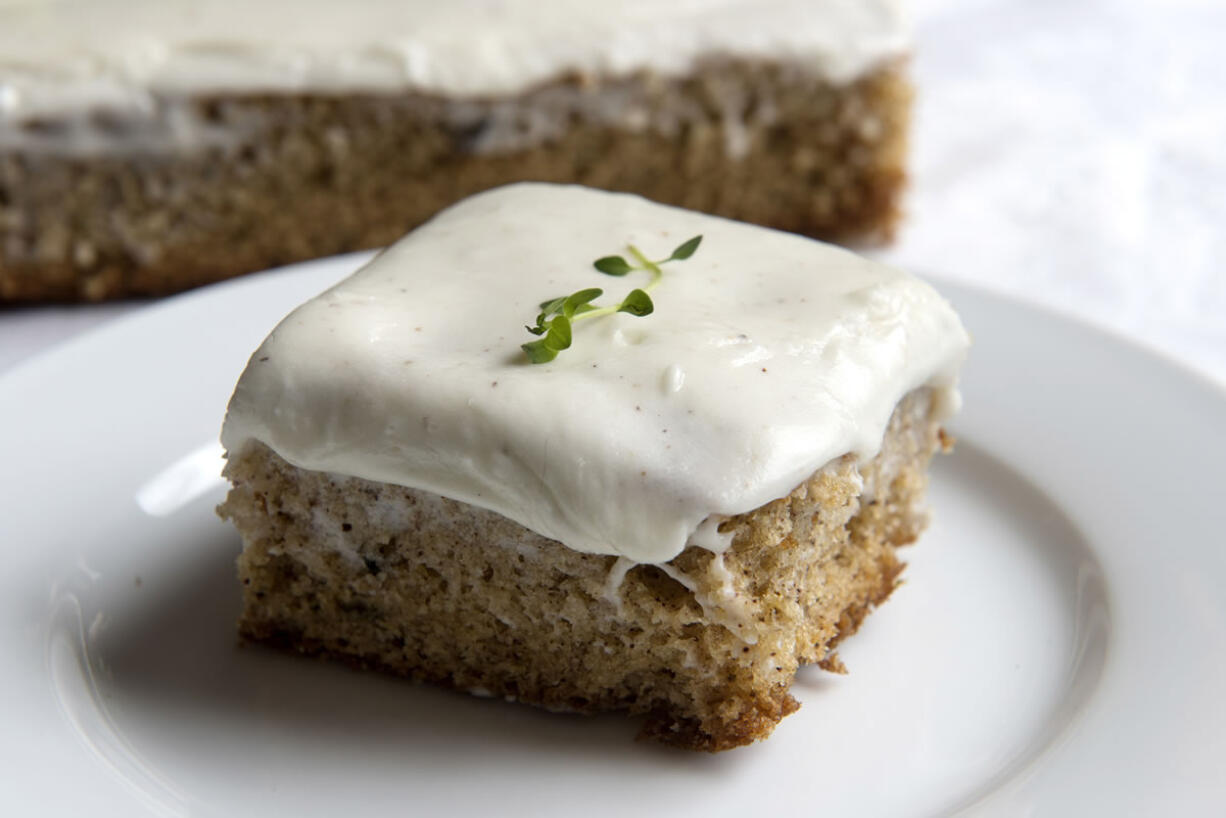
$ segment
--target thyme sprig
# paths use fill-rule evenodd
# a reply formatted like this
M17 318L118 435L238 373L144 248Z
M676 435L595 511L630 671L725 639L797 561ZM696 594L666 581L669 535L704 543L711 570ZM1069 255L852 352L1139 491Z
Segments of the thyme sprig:
M666 258L655 261L649 260L635 245L628 245L627 250L635 264L618 255L603 256L592 263L597 271L610 276L621 277L637 271L650 273L650 279L644 287L632 289L617 305L597 306L593 302L605 292L600 288L586 288L571 294L542 302L535 326L524 326L532 335L541 336L538 340L521 344L531 363L546 363L555 359L560 352L570 347L573 336L573 324L579 321L622 312L638 317L649 315L654 311L654 304L649 294L663 280L661 265L674 261L686 260L694 254L703 238L699 234L682 243Z

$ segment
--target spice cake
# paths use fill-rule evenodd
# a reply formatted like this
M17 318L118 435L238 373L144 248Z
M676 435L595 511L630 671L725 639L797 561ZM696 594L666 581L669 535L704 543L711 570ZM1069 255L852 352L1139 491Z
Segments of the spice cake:
M289 314L254 353L231 398L223 433L231 492L219 510L242 533L243 635L249 639L552 709L648 713L644 734L685 747L719 751L765 736L797 705L787 690L800 664L842 668L833 647L893 590L901 565L894 552L923 529L926 463L944 441L940 425L957 407L956 375L968 338L948 304L920 280L814 240L649 202L638 197L566 186L520 183L473 196L418 228L351 277Z
M872 239L889 235L899 214L910 92L903 68L908 42L898 0L700 0L683 4L641 0L600 4L584 0L461 0L457 2L281 0L17 0L0 4L0 301L83 300L162 294L297 260L385 245L445 207L474 192L518 180L567 182L640 193L656 200L834 240Z

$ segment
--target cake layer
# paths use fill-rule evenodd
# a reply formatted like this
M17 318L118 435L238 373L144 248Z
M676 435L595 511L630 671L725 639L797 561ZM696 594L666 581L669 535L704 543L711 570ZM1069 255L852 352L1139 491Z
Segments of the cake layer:
M898 216L910 91L900 72L909 36L897 0L633 0L606 4L577 0L359 0L343 3L308 0L9 0L0 3L0 302L93 300L163 294L295 261L385 245L442 208L483 189L521 180L568 182L639 193L655 199L837 241L889 238Z
M241 631L250 639L452 686L472 693L510 698L558 710L649 713L643 735L694 749L723 750L766 736L797 704L787 690L800 664L843 669L832 648L893 590L901 566L893 550L915 538L926 521L922 503L927 461L942 441L931 389L921 389L905 398L893 415L879 453L867 462L846 456L815 473L781 498L719 525L732 544L720 553L693 545L666 563L650 565L572 550L491 512L427 492L294 467L262 445L249 447L226 466L234 487L220 511L235 523L246 543L239 565L245 600Z
M888 235L898 217L910 91L897 62L886 63L848 85L834 85L802 66L787 63L708 60L684 78L641 73L618 79L563 79L512 97L464 100L421 94L237 94L155 99L147 117L89 116L51 118L23 124L19 148L0 145L0 301L71 300L157 295L308 258L386 245L448 205L480 190L523 179L568 182L639 193L660 201L829 239L873 238Z
M289 315L257 350L235 389L222 434L231 457L259 441L296 466L421 489L490 510L578 551L618 555L655 564L675 558L706 519L745 513L787 493L822 466L848 453L866 459L876 453L892 411L904 393L925 385L935 388L937 420L956 408L955 376L968 340L952 309L930 287L911 276L819 242L648 202L638 197L560 186L528 184L501 188L468 199L407 236L358 273ZM520 348L544 300L593 287L608 287L601 306L655 283L656 312L643 318L621 312L574 323L573 345L551 363L531 365ZM593 270L593 259L619 252L664 260L677 245L701 234L701 248L688 258L659 262L668 269L652 284L646 270L614 278Z

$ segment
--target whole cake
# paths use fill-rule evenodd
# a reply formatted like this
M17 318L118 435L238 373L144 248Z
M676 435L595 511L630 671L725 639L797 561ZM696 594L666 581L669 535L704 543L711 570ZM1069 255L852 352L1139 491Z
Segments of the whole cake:
M898 218L910 92L902 70L908 40L897 0L696 0L692 2L557 0L356 0L339 4L322 0L11 0L0 4L0 301L73 300L161 294L288 262L387 244L449 204L480 190L518 180L568 182L641 193L657 200L835 240L886 237Z
M646 712L646 735L687 747L718 751L761 738L798 705L787 691L801 663L842 669L833 647L893 590L901 565L894 552L923 529L926 463L944 441L940 425L957 407L956 375L968 338L948 304L920 280L814 240L648 202L638 197L565 186L520 183L479 194L445 211L388 249L359 272L288 315L253 355L230 402L223 432L232 490L220 510L242 533L243 634L250 639L557 710Z

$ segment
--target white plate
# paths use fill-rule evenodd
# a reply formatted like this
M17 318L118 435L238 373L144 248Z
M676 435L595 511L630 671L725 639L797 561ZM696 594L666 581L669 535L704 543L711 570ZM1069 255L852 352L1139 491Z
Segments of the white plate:
M1181 814L1210 812L1226 802L1226 478L1226 396L1165 360L1068 320L976 291L945 286L977 340L964 379L967 408L955 425L961 447L935 467L933 527L909 555L907 582L842 651L850 676L803 670L794 687L803 709L758 746L709 757L632 742L637 722L617 716L584 719L469 697L235 644L237 537L211 513L222 495L215 441L225 402L249 352L284 311L354 268L364 256L349 256L242 280L172 299L61 348L0 379L3 514L0 520L0 814L337 814L346 811L465 815L790 814L922 815L967 809L977 814Z

